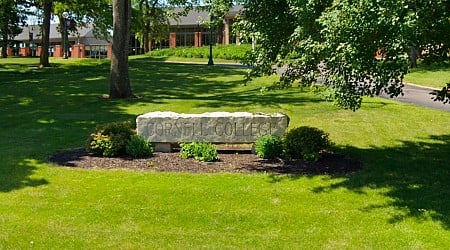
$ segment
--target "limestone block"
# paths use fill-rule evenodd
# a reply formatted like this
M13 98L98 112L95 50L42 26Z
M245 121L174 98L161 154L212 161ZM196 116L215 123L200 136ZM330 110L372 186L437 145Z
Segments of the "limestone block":
M289 124L289 116L279 113L269 114L241 112L216 112L197 114L181 114L173 112L150 112L137 117L137 133L142 136L156 143L160 142L171 143L201 141L216 143L253 143L258 137L269 134L283 136Z

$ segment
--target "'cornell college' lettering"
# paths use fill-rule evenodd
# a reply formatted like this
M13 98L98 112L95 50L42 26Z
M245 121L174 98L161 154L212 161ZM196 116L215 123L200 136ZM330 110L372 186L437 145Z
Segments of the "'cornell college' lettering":
M282 137L289 123L289 119L286 115L278 113L268 115L259 113L256 114L244 112L237 112L233 113L223 112L217 112L198 114L180 114L172 112L151 112L137 117L137 133L153 142L170 143L198 141L204 141L216 143L253 143L258 137L271 134Z
M148 136L167 136L180 137L203 136L207 136L211 135L216 136L231 136L235 137L242 136L260 136L272 134L272 125L270 122L262 123L249 122L248 124L235 122L209 122L205 124L203 122L197 123L176 123L165 122L161 123L148 123L147 126Z

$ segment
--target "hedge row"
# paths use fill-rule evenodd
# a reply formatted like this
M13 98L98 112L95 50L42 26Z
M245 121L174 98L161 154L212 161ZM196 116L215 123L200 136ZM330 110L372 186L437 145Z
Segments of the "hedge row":
M184 47L163 49L155 50L148 53L149 56L160 57L169 57L171 56L187 58L209 58L209 52L210 54L209 46L205 46L201 47ZM221 59L239 61L243 60L246 53L251 50L251 45L245 44L240 45L213 45L213 58L217 58Z

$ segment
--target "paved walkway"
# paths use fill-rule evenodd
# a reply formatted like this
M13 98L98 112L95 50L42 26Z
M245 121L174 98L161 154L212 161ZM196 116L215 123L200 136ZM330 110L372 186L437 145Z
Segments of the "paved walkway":
M403 90L404 95L392 98L388 96L380 96L387 99L414 104L420 106L430 107L431 108L443 110L450 112L450 104L444 104L441 102L436 102L431 98L435 97L429 93L435 89L415 85L411 84L406 84Z
M434 96L430 94L434 89L432 88L424 87L412 84L405 84L403 91L404 95L393 98L391 98L387 95L380 96L383 98L414 104L419 106L423 106L446 111L450 112L450 103L444 104L441 102L433 101ZM285 69L283 68L278 68L276 73L281 74Z

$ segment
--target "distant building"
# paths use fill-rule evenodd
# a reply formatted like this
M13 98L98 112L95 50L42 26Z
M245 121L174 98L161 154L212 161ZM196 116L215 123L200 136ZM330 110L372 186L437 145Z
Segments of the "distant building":
M209 22L209 13L206 11L191 10L188 14L177 19L171 19L170 22L169 32L164 40L156 41L154 40L150 42L150 49L169 48L173 48L183 46L199 46L209 45L211 36L210 31L203 22ZM78 28L78 32L68 32L68 41L69 47L67 51L69 57L81 58L85 57L92 58L103 58L108 57L111 46L107 40L96 38L93 26L89 25L86 27ZM30 25L23 28L22 33L15 37L11 47L8 50L8 55L13 56L39 56L42 40L41 28L37 25ZM232 25L236 15L244 8L241 6L234 6L226 16L221 24L213 30L212 42L215 44L223 44L240 43L238 34L233 32ZM62 35L59 29L59 24L51 24L50 31L50 41L49 56L63 57ZM143 51L140 43L133 34L130 40L130 54L141 54ZM175 12L181 11L181 9L176 9Z
M68 31L68 42L69 46L68 50L68 56L77 57L106 57L107 51L108 41L101 39L95 37L93 25L89 25L86 27L81 27L75 32ZM9 49L9 54L15 56L40 56L40 48L42 41L42 33L39 25L30 25L25 27L24 26L22 33L15 37L11 47ZM50 56L62 56L62 35L59 29L59 24L51 24L50 29L50 45L49 52ZM75 46L78 49L82 48L84 53L81 54L77 53L72 53Z
M167 37L167 39L158 43L152 44L152 48L165 48L170 47L172 48L182 46L194 46L198 47L209 44L210 36L210 30L202 22L209 22L209 12L203 11L191 10L186 16L182 16L177 20L174 19L170 20L170 31ZM224 18L223 22L213 30L213 44L240 44L238 33L234 32L232 26L235 20L236 15L243 10L243 5L237 5L232 8ZM181 11L181 9L175 11Z

